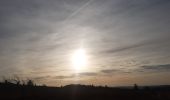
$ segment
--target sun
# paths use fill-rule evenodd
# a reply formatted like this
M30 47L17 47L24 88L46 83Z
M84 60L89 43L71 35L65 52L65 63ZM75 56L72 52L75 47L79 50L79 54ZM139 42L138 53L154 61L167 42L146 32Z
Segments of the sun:
M79 71L83 70L83 68L84 70L87 65L87 55L85 49L81 49L83 48L77 50L76 49L73 53L71 60L74 70Z

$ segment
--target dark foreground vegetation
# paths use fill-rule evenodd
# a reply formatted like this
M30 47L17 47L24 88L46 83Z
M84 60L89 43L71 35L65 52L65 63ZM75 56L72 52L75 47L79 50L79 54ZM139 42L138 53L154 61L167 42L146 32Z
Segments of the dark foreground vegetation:
M62 87L48 87L44 85L45 86L37 86L30 80L29 80L23 84L20 83L20 81L11 82L5 81L0 83L0 100L170 100L170 86L155 86L143 87L139 87L136 85L133 86L135 87L115 87L113 88L105 86L105 87L89 85L90 86L84 85L69 85Z

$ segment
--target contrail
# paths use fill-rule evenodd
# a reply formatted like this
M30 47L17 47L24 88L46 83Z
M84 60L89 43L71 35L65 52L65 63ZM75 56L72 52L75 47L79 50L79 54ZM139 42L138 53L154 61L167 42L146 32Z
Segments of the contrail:
M89 0L85 3L79 8L69 15L62 23L62 24L66 24L72 17L76 15L85 8L92 2L95 0ZM59 36L64 30L65 29L62 29L55 35Z
M89 0L79 8L76 10L65 19L63 23L65 23L71 18L77 14L86 7L93 1L95 0Z

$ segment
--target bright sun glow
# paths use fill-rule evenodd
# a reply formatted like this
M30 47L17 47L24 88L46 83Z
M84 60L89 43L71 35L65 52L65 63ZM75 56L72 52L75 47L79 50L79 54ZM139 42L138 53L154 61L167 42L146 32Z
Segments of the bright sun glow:
M83 49L79 49L75 51L72 56L72 60L71 58L73 66L76 71L78 71L82 70L86 67L87 63L87 58L86 51Z

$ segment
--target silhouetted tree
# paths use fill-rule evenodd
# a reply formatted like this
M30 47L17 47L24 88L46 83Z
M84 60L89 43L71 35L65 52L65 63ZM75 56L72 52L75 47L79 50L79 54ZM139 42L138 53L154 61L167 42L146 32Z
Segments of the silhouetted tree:
M12 80L14 84L20 85L21 83L20 78L18 76L14 76L14 78Z
M35 85L33 81L34 80L28 80L26 85L30 86L34 86Z
M27 84L26 83L25 80L22 80L22 84L23 86Z
M134 84L134 90L138 90L139 89L137 84Z
M7 84L11 83L11 80L6 78L3 78L3 82L6 84Z
M107 84L106 86L105 84L105 88L108 88Z

